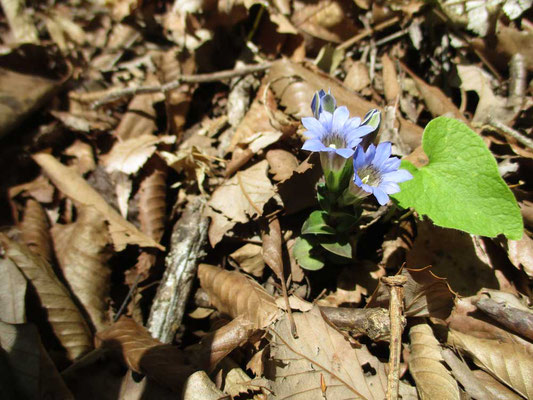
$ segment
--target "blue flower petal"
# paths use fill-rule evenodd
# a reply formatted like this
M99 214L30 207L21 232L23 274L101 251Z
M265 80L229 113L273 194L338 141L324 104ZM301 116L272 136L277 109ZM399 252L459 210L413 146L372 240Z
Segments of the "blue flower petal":
M389 200L389 196L382 190L378 187L379 188L374 188L373 193L377 200L379 204L383 206L383 205L387 204Z
M303 150L314 151L314 152L323 151L327 151L327 147L320 140L316 139L308 139L310 140L306 140L302 147Z
M357 147L355 151L354 160L353 158L354 171L356 171L360 169L364 164L365 166L365 156L364 149L361 147Z
M346 106L341 106L336 109L333 114L332 125L332 132L336 132L341 133L343 132L344 123L345 124L349 117L349 111Z
M382 182L379 186L379 188L385 192L385 193L390 194L398 193L400 190L400 188L398 184L392 181L385 181L387 182Z
M336 153L344 158L349 158L354 154L354 150L352 149L346 148L336 149Z
M383 163L380 169L381 169L382 173L386 173L390 172L395 171L400 167L401 161L399 158L395 157L391 157Z
M364 165L370 165L375 155L376 149L376 147L372 144L371 143L368 147L365 157L365 161Z
M402 169L395 171L386 173L382 175L382 179L385 181L394 182L400 183L408 180L413 179L413 178L412 174L408 171L403 169Z
M305 117L307 118L302 118L302 123L307 130L313 134L316 134L316 136L321 137L327 134L327 132L323 125L316 119L311 117Z
M391 153L391 143L389 142L383 142L378 145L376 151L375 155L371 163L373 165L378 169L381 169L382 164L390 157Z

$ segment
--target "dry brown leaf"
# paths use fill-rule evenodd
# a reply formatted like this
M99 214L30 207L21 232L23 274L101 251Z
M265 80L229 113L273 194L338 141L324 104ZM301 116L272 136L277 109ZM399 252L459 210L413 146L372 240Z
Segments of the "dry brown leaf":
M404 286L405 316L414 317L433 317L443 319L447 318L450 314L452 310L455 295L451 290L445 278L441 278L433 274L430 266L422 269L412 269L404 268L401 273L408 278L407 282ZM381 282L369 302L368 307L387 307L390 296L388 289Z
M14 198L20 194L24 194L25 196L29 196L42 203L49 203L53 202L54 188L46 177L41 174L37 178L30 182L10 187L9 190L9 197Z
M119 251L125 248L127 244L137 244L142 247L156 247L164 251L164 247L155 242L155 241L142 233L113 209L85 180L74 171L58 162L53 156L43 153L33 155L34 160L40 165L59 190L68 197L82 205L92 206L100 212L109 223L109 230L116 250Z
M198 275L201 287L209 294L209 298L213 305L220 311L234 318L239 316L253 324L254 329L262 329L268 326L279 317L280 311L275 302L273 297L266 292L263 287L253 280L238 272L234 271L230 272L208 264L200 264L198 268Z
M239 171L230 179L215 190L208 204L211 212L209 214L213 219L209 228L209 238L212 247L221 240L223 235L237 223L247 223L251 217L258 215L262 215L264 206L275 194L275 190L267 175L268 163L265 159L243 171ZM218 217L223 219L214 219Z
M267 152L265 156L269 164L270 168L270 173L274 175L272 179L276 181L282 181L289 178L292 174L294 170L298 167L298 159L291 152L281 149L272 149Z
M431 328L428 324L422 323L410 328L409 334L410 342L409 370L415 381L418 392L422 400L443 399L460 399L461 395L456 381L443 364L443 359L441 355L441 346L435 337Z
M0 258L0 275L2 278L0 281L0 321L12 324L21 324L26 322L25 302L25 298L27 286L27 281L23 275L12 261L8 258Z
M502 25L504 24L499 24L496 34L498 41L497 51L501 51L510 57L520 52L524 57L528 70L533 70L533 34L530 30L520 31L515 28Z
M446 320L449 328L478 338L485 339L494 340L506 343L515 343L528 348L529 352L533 353L533 344L517 335L512 334L488 317L475 306L478 296L464 298L457 298L452 313Z
M531 278L533 278L533 240L525 233L520 241L507 240L507 246L506 246L509 258L512 263L518 268L523 268L524 272Z
M265 264L263 259L262 252L262 246L251 243L248 243L243 246L231 254L229 255L234 261L238 263L240 268L244 271L256 277L260 277L262 276Z
M444 94L440 88L428 84L420 78L404 64L400 61L400 65L415 82L417 88L431 114L436 117L448 114L448 115L467 123L468 122L461 112L449 98Z
M461 83L461 87L467 91L475 91L479 97L475 113L471 122L487 123L490 116L506 123L513 119L515 113L511 107L507 108L507 99L503 97L494 95L491 85L491 76L480 68L473 65L458 65L457 70Z
M211 380L207 374L203 371L197 371L190 376L185 382L181 398L184 400L218 400L224 398L225 394L217 388L217 387Z
M418 268L431 265L433 272L439 276L446 276L448 282L452 289L461 295L466 296L475 294L482 288L499 288L499 284L492 264L492 260L480 251L475 237L461 231L436 227L429 221L417 221L417 235L412 248L407 255L406 266L412 268Z
M283 256L282 251L282 240L281 227L278 218L274 218L268 223L268 227L266 229L262 229L261 233L262 243L262 252L265 263L271 268L279 280L284 280Z
M84 307L97 331L104 329L109 325L107 314L107 302L109 295L111 270L107 264L107 262L111 255L107 248L110 241L105 222L100 213L91 206L77 207L78 217L74 223L66 225L57 224L51 230L58 260L65 278L74 294Z
M343 335L329 325L323 318L318 307L309 312L293 314L299 336L296 340L292 335L290 325L286 317L279 320L270 330L272 335L270 352L271 358L265 367L265 375L272 380L273 393L268 397L274 399L290 398L297 400L323 399L325 397L333 399L347 399L358 398L382 400L385 396L387 381L385 366L364 347L354 349ZM366 368L372 369L372 373L365 373ZM324 382L325 394L321 391Z
M469 354L477 365L486 371L490 373L522 395L527 398L533 398L533 353L531 353L524 347L518 344L506 343L502 343L498 341L478 338L456 331L450 330L448 336L448 343Z
M383 253L381 264L387 268L396 268L405 262L407 252L412 248L416 235L416 223L409 219L401 220L398 225L393 226L386 234L382 246Z
M106 330L97 334L97 346L110 347L121 354L128 367L137 372L145 375L162 385L174 390L179 390L185 380L193 371L191 367L186 364L184 355L176 346L166 345L150 336L147 330L129 318L123 316Z
M370 86L371 81L370 80L368 69L366 66L366 64L360 61L356 61L349 67L348 71L344 80L344 84L347 88L352 90L356 92L360 92L367 87Z
M100 157L100 161L105 167L107 172L119 171L128 174L134 174L143 166L154 153L159 143L164 143L171 144L175 142L175 136L156 136L147 134L144 134L117 142L109 153Z
M251 322L246 320L245 316L239 316L220 328L204 336L198 345L194 345L187 349L192 358L195 360L195 364L208 371L212 371L218 363L232 351L236 348L244 345L257 330Z
M166 187L167 167L159 158L155 158L148 171L148 175L142 181L139 188L139 219L141 226L141 231L159 243L165 230L166 210Z
M65 348L70 359L74 359L91 350L92 342L90 330L77 307L72 300L67 290L55 275L49 263L38 255L34 255L27 247L11 240L6 235L0 234L0 241L7 257L11 259L34 286L41 301L41 305L48 312L48 320L60 342Z
M401 92L394 62L390 58L386 53L381 57L381 61L383 66L383 81L385 97L389 104L395 101Z
M64 154L71 156L75 158L75 164L80 175L83 175L93 170L97 167L94 159L93 148L88 144L77 139L72 145L65 149Z
M21 398L32 399L60 399L69 400L74 398L67 388L55 366L43 347L36 327L31 324L20 324L12 325L0 320L0 341L1 347L5 352L16 382L10 382L16 389Z
M52 242L49 230L49 225L48 218L44 210L38 202L31 198L26 201L23 219L19 226L21 233L21 239L29 248L33 252L43 257L49 262L51 262L53 255Z
M495 399L502 400L519 400L523 398L517 394L494 378L493 376L480 369L473 371L474 375L486 389L488 391L492 394Z

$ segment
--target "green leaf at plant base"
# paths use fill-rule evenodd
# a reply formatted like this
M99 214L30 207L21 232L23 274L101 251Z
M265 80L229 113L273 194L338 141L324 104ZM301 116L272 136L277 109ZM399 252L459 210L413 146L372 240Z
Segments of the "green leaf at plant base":
M496 161L482 139L465 124L457 120L445 117L438 117L430 122L425 128L422 142L424 151L429 159L429 164L418 169L408 162L403 161L402 166L413 174L413 179L400 184L401 191L391 196L404 208L412 207L421 215L427 215L438 226L462 230L472 234L494 237L501 233L513 240L521 239L523 231L523 223L520 211L514 196L499 174Z
M312 212L304 223L301 230L301 234L312 234L331 235L335 234L335 229L327 224L327 212L318 210Z
M315 242L315 241L309 238L301 236L297 238L294 245L292 249L293 255L296 260L301 267L307 270L318 270L322 268L325 264L324 260L324 256L319 246Z
M336 255L347 258L352 258L352 248L351 244L347 241L322 241L321 239L320 244L323 248Z

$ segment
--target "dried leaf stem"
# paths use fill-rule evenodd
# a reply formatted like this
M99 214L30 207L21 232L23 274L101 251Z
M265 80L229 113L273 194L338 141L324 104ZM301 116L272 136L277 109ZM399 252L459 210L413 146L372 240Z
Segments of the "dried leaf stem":
M476 306L482 311L506 327L528 339L533 340L533 313L520 310L520 309L499 303L489 298L482 298L476 302Z
M403 286L407 281L407 277L400 275L389 277L383 277L382 282L390 289L390 299L389 308L391 329L390 352L387 392L386 400L395 400L399 398L398 394L399 390L399 365L400 361L403 325L402 317L403 309Z
M113 101L122 97L138 95L139 94L164 93L176 89L184 83L199 83L214 82L233 78L267 70L271 67L271 62L264 62L264 63L253 65L247 65L236 69L219 71L211 73L188 75L182 75L177 79L162 85L153 85L132 87L114 90L92 104L92 108L95 109L105 104Z

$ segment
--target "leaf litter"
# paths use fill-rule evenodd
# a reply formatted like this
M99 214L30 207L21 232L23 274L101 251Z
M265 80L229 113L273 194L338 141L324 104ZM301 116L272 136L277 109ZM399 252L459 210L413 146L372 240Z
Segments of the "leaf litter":
M156 3L115 0L106 2L37 4L2 0L0 78L2 197L0 344L7 356L1 361L8 378L0 380L0 392L11 398L115 398L258 399L533 398L532 225L531 211L532 93L531 1L457 2L302 1L298 0L211 2L167 1ZM522 239L488 238L439 227L407 210L365 202L354 259L313 272L302 269L292 253L305 217L317 204L315 189L322 175L317 157L301 150L303 139L300 118L311 116L310 100L319 89L328 90L357 117L374 108L382 111L382 128L372 140L391 140L394 152L420 166L429 162L421 147L422 131L431 118L446 115L468 123L494 155L500 173L519 201L524 222ZM401 303L382 279L402 275ZM404 350L396 366L391 349L399 344Z

